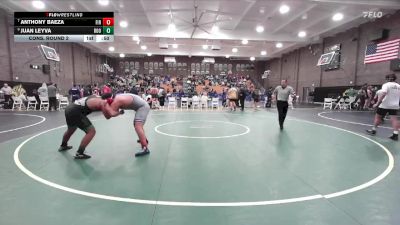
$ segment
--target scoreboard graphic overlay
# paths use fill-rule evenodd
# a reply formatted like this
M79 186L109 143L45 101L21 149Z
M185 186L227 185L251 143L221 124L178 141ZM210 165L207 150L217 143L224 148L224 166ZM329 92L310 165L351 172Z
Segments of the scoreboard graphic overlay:
M17 42L114 42L114 12L14 12L14 41Z

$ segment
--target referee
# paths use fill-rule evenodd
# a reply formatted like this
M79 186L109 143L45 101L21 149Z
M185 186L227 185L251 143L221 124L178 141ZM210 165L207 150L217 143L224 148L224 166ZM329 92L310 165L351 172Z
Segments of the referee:
M287 114L288 108L288 103L289 95L293 95L294 91L292 87L287 85L287 80L282 80L280 85L276 87L273 93L277 101L277 106L279 117L279 121L280 129L283 130L283 124Z

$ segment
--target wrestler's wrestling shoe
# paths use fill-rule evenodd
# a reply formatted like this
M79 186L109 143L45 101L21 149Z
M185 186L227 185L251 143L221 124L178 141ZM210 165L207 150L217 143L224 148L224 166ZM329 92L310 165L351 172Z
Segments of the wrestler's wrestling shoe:
M58 150L60 152L69 150L73 148L72 146L60 146Z
M392 134L389 138L395 141L398 141L398 134Z
M150 152L148 148L144 148L146 149L143 149L140 151L136 153L135 152L135 157L139 157L144 156L150 154Z
M91 156L83 153L78 153L78 151L74 157L76 159L87 159L91 158Z

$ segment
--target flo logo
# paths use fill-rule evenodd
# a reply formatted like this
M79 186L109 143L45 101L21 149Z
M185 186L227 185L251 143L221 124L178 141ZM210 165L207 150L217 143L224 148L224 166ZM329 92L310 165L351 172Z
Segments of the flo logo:
M366 18L374 19L377 18L381 18L383 16L383 12L379 11L367 11L363 12L363 17Z

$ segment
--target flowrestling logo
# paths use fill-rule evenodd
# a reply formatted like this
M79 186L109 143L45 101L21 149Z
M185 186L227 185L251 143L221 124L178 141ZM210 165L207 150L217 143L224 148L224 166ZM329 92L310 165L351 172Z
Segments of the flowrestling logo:
M383 16L383 12L381 11L364 11L363 13L363 17L366 18L374 19L379 18L381 18Z

